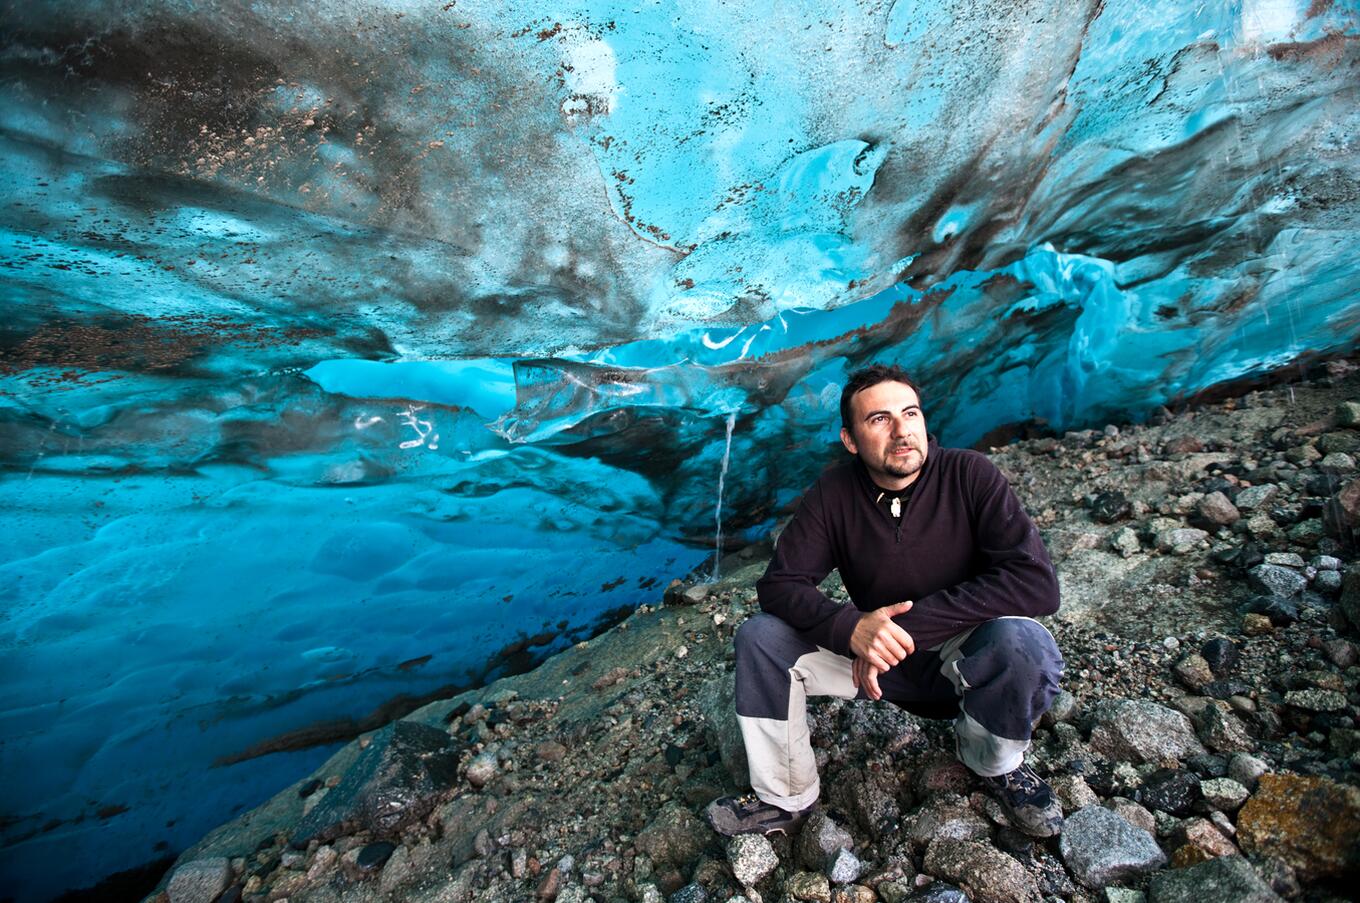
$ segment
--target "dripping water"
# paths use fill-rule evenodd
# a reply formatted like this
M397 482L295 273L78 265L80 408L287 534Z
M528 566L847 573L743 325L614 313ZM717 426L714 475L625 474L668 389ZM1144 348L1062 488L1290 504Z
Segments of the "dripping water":
M716 581L720 577L719 569L722 552L722 504L725 480L729 465L732 437L737 413L733 412L728 414L726 421L726 435L725 446L718 483L716 510L715 514L716 530L716 539L711 581Z

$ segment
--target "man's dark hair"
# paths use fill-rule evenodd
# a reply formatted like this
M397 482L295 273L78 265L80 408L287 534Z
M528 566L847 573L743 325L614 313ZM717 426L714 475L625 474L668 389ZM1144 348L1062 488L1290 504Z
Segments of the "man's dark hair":
M896 365L873 364L850 374L841 394L840 407L842 426L853 433L851 422L852 414L852 399L855 394L880 383L891 381L902 383L912 388L920 401L922 397L920 389L903 369Z

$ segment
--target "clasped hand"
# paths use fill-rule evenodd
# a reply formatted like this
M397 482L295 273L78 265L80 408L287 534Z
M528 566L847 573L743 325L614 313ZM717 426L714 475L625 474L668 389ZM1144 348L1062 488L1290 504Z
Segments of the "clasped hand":
M884 607L862 615L852 634L849 645L855 656L852 667L852 678L856 689L863 688L871 699L881 699L882 693L876 678L915 652L914 641L910 635L893 621L893 617L906 613L913 606L911 600Z

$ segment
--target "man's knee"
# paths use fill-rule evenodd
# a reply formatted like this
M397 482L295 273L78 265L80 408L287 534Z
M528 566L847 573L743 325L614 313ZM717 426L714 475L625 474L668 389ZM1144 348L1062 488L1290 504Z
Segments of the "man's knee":
M786 622L774 615L762 612L756 614L739 626L734 636L735 653L739 660L760 652L768 654L793 638L793 630Z
M1010 617L992 620L976 628L962 650L966 657L983 653L988 657L995 657L1005 662L1007 670L1015 677L1023 677L1029 682L1057 682L1063 668L1062 656L1050 632L1041 624L1031 618Z

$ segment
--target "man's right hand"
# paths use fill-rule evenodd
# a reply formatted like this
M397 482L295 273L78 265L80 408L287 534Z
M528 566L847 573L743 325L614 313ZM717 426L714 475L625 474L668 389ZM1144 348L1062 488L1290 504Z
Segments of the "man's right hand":
M913 606L911 600L880 608L862 615L852 634L850 641L851 652L882 672L886 672L915 651L914 642L910 635L890 619L905 613Z

